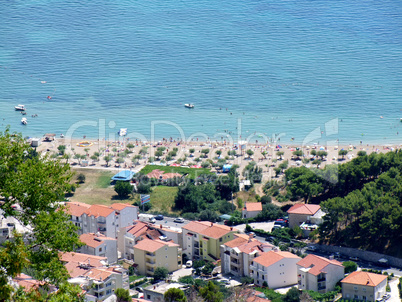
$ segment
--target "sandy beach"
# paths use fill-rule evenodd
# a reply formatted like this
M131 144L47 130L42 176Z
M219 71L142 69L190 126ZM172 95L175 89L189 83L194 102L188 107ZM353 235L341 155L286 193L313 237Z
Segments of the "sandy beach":
M154 156L158 147L166 147L159 161L154 160L154 164L162 163L166 165L175 163L178 159L182 159L181 166L189 167L193 165L199 165L209 159L216 163L218 156L216 152L220 149L221 153L220 159L228 156L228 151L235 150L237 155L228 157L227 163L239 165L239 172L243 171L244 167L251 161L255 161L258 166L262 168L265 182L275 176L274 168L284 161L289 161L289 167L296 166L302 166L311 167L315 165L302 159L312 158L311 151L324 151L328 153L320 165L321 168L328 164L341 163L351 160L356 157L359 151L366 151L368 155L373 152L385 153L401 147L394 145L381 146L375 145L323 146L316 144L308 146L273 144L260 145L256 144L232 144L216 142L180 142L163 140L155 143L134 141L129 141L121 137L119 141L114 142L97 140L56 138L49 142L43 140L37 150L41 152L45 152L54 157L59 153L58 146L62 145L66 146L65 154L70 158L61 159L70 163L72 167L114 170L128 169L138 172L146 165L150 163L149 159ZM165 161L166 154L177 147L177 155L170 161ZM296 150L303 150L303 155L299 159L292 154ZM341 149L348 150L347 155L343 158L337 154ZM107 167L104 157L108 155L112 158ZM208 157L203 157L202 149L209 149ZM249 156L245 150L253 150L253 155ZM147 148L146 154L140 154L140 150ZM90 159L97 153L101 156L96 159ZM194 149L193 157L190 157L190 149ZM116 158L122 158L121 163L116 163ZM277 156L279 151L283 152L283 156ZM129 144L133 144L134 148L128 148ZM86 157L78 159L78 155ZM201 160L196 162L197 157Z

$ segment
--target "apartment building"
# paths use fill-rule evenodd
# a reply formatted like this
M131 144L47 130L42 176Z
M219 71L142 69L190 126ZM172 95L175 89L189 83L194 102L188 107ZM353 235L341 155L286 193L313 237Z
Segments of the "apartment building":
M336 260L332 260L322 257L310 254L304 258L297 263L297 269L299 289L304 290L312 290L320 293L324 293L335 290L336 283L344 277L344 267L341 262Z
M172 242L171 241L153 240L146 238L141 240L133 247L134 253L134 261L137 269L140 274L144 275L148 275L152 276L154 272L157 267L163 267L167 268L169 272L177 271L182 265L182 250L179 245Z
M183 252L187 255L188 259L200 259L210 261L215 261L220 259L220 245L232 240L234 235L238 230L234 228L205 221L199 222L193 221L182 227L183 237Z
M79 202L69 202L65 204L67 213L71 216L71 221L81 229L77 232L80 234L99 232L108 237L116 238L119 228L131 225L133 221L138 220L138 207L126 204L118 203L112 204L111 206L99 205L90 205Z
M99 233L95 233L97 234L92 233L88 233L80 235L80 241L86 244L78 249L77 250L78 252L95 256L106 257L108 261L108 263L112 264L117 262L117 240L114 238L107 237Z
M252 260L251 267L250 266L251 271L250 276L254 278L254 284L261 286L264 282L267 282L269 288L274 289L294 285L298 283L297 274L297 268L296 264L301 258L291 253L277 250L279 249L275 249L268 252L264 253Z
M107 257L102 257L85 254L71 253L60 253L60 259L64 264L71 278L68 280L70 283L79 285L86 293L86 301L103 301L111 296L117 288L129 289L129 279L127 270L119 266L107 266Z
M133 225L125 227L120 229L118 233L118 250L122 258L133 260L134 258L134 251L133 247L138 241L144 238L152 239L154 240L159 239L165 241L172 241L182 247L182 239L181 232L176 231L166 227L154 225L153 224L139 221L134 221Z
M221 254L221 264L222 274L232 274L236 276L250 276L250 267L253 260L257 257L263 252L267 252L273 249L275 247L272 245L267 243L263 243L252 237L252 235L238 234L234 234L234 239L220 246Z
M365 301L375 301L383 297L386 293L387 280L387 276L378 274L360 271L355 271L350 274L341 281L342 285L342 298L344 299L358 301L356 300Z

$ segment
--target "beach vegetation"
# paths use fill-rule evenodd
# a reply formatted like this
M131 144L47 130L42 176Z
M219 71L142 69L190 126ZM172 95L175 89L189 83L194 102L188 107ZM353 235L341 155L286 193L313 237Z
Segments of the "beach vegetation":
M222 150L218 150L220 149L216 150L215 154L216 153L219 157L222 153Z
M139 154L144 155L146 155L148 152L148 147L144 147L140 149Z
M196 151L195 150L194 148L190 148L189 151L190 154L192 154Z
M210 170L206 168L189 168L183 167L167 166L151 165L147 165L139 172L144 175L145 175L157 169L166 173L178 173L190 179L194 180L198 177L202 175L212 175L215 173L210 172Z
M250 149L248 149L247 151L246 149L246 154L247 154L249 158L254 154L254 151Z
M149 163L153 163L155 160L155 158L153 157L149 157L148 160Z
M295 157L296 155L296 160L300 160L300 157L303 156L303 151L301 150L296 150L292 153Z
M347 155L348 151L348 150L341 149L340 151L339 149L338 155L341 156L342 156L342 160L344 160L344 157Z
M367 152L365 151L361 151L363 150L359 151L358 150L357 155L359 157L368 155L367 154Z
M204 158L207 158L207 156L210 151L210 149L202 149L201 152L202 153Z
M227 152L228 156L236 156L236 150L230 150Z
M314 159L312 162L313 165L317 165L316 166L318 169L319 167L322 162L322 160L320 159Z
M321 160L325 160L324 159L328 154L328 152L326 151L320 150L322 151L319 151L317 152L317 156L321 158Z
M316 149L312 149L310 152L311 155L316 156L317 154L317 150Z
M80 172L77 176L77 179L78 183L85 183L86 178L85 174L81 173Z
M284 152L283 151L279 151L275 154L280 158L277 159L282 160L283 158Z
M57 148L59 152L60 155L64 155L66 150L66 146L64 145L59 145Z
M106 156L105 155L103 159L106 163L106 167L110 166L109 165L109 163L112 159L113 158L109 155Z
M262 172L262 168L258 166L256 162L252 161L245 167L242 173L243 176L248 180L250 180L251 184L254 185L254 183L261 183L262 178L263 176Z
M129 142L126 146L127 148L131 150L132 149L135 147L134 144L130 143Z

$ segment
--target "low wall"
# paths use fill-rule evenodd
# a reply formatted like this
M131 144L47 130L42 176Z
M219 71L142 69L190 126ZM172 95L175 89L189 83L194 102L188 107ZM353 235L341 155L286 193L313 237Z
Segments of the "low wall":
M321 245L317 244L316 248L329 253L333 253L338 252L349 257L358 257L359 259L371 262L377 262L379 259L384 258L388 260L388 264L393 267L402 268L402 258L399 258L391 256L373 252L352 248L336 246Z

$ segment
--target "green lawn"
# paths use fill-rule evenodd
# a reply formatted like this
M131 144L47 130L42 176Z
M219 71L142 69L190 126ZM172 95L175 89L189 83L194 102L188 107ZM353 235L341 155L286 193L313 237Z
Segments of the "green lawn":
M178 187L156 186L155 188L154 186L150 195L151 201L152 206L151 211L166 212L170 213L172 212L172 208L174 205L174 201L178 191ZM136 195L136 199L139 198ZM135 194L138 195L140 194Z
M166 173L178 173L185 176L187 173L189 178L194 179L200 175L203 174L215 174L211 172L210 173L210 169L204 168L188 168L180 167L168 166L150 165L146 165L140 172L140 173L145 174L147 174L154 170L159 169L157 170L163 171Z
M96 185L94 185L98 188L108 188L111 184L111 177L116 173L114 173L107 171L102 171L99 176L96 182Z

